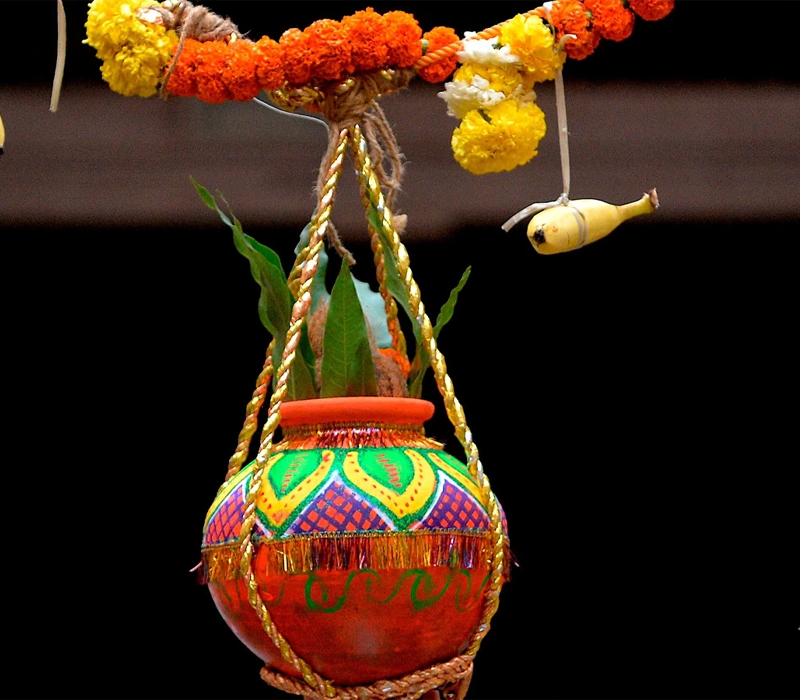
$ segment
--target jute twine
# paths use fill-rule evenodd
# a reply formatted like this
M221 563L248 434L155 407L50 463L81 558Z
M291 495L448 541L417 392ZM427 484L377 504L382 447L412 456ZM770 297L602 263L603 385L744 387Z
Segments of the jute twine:
M195 5L187 0L166 0L161 4L147 7L146 11L155 12L160 16L162 24L168 29L174 29L179 35L179 43L161 85L160 96L166 100L167 95L166 86L177 64L187 38L191 38L200 41L208 41L225 39L232 35L241 36L237 26L230 19L221 17L203 6Z
M444 663L411 673L399 679L381 681L368 686L336 686L337 693L336 700L387 700L398 698L405 700L417 700L437 689L442 700L464 700L473 674L473 656L463 655ZM302 695L309 700L332 700L329 696L324 695L311 688L302 680L280 674L265 666L260 673L262 679L270 685L286 692Z
M328 145L320 166L315 192L319 198L329 166L334 156L340 131L356 124L361 125L368 142L373 168L385 194L387 205L391 211L401 186L404 170L402 154L393 131L384 112L377 102L378 97L405 88L416 74L412 69L400 70L387 70L351 77L340 85L327 91L317 105L328 123L329 131ZM343 245L335 227L330 226L328 239L330 244L350 266L356 262L352 255ZM406 217L401 215L395 218L395 225L404 230Z

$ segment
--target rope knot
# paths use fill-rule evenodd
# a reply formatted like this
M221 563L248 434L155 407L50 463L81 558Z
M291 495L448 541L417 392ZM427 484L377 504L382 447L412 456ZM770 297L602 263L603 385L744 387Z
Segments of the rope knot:
M196 6L188 0L166 0L162 3L143 7L137 11L138 18L145 22L162 25L167 28L176 30L180 37L170 65L161 83L160 95L163 99L167 98L166 86L178 62L187 38L203 41L223 40L235 35L241 36L238 28L229 18L223 18L202 6Z
M220 40L239 33L237 26L228 18L223 18L203 6L195 5L187 0L166 0L161 4L141 8L139 14L149 22L156 13L160 18L160 22L168 29L173 29L179 32L182 38L192 38L201 41Z
M328 121L343 128L347 128L363 121L364 116L373 106L379 97L399 90L407 86L415 73L410 70L382 70L372 73L366 73L350 77L340 84L325 91L324 96L320 103L320 111Z

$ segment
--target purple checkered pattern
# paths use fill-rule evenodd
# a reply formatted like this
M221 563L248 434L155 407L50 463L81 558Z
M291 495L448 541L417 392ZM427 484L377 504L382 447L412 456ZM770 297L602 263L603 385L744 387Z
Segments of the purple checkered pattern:
M360 495L337 481L333 481L316 495L308 506L287 530L286 535L308 534L318 532L340 532L383 531L393 529L392 525L388 522Z
M438 499L423 521L423 529L485 529L489 527L489 520L487 514L475 500L465 491L448 479L443 478L443 487Z

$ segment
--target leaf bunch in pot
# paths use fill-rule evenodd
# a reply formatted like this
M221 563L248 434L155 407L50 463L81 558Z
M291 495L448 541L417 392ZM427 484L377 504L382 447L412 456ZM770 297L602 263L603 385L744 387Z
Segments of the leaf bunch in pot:
M407 291L399 274L388 236L376 211L372 207L368 213L370 223L378 233L383 247L386 288L404 312L415 340L413 358L408 358L393 347L384 300L380 293L373 291L368 283L355 277L343 258L331 290L326 283L329 258L324 247L320 250L318 264L311 290L311 305L287 383L286 401L345 396L390 396L419 398L430 359L423 342L420 324L410 309ZM221 219L231 230L236 250L248 260L252 277L260 288L258 306L259 318L274 340L272 360L275 368L280 365L295 299L280 259L276 252L244 232L241 222L232 214L223 212L213 195L192 178L192 183L205 204L217 212ZM440 310L432 332L435 339L452 317L459 294L467 282L472 268L468 267ZM297 256L308 244L310 233L308 224L302 231L294 252Z

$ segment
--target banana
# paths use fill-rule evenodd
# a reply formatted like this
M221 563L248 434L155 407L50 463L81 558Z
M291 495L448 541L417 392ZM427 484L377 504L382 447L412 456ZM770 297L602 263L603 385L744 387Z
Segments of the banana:
M533 216L527 228L527 234L536 252L547 255L574 250L604 237L628 219L639 215L652 213L659 205L656 189L652 189L644 194L640 200L619 206L598 200L588 199L571 201L547 208Z
M0 115L0 155L2 155L4 151L5 133L4 125L3 124L2 118Z

